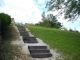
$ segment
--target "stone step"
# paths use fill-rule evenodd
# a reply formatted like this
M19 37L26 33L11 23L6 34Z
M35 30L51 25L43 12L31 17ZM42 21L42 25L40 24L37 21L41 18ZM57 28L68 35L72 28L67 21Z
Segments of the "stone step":
M18 27L18 29L24 29L24 27Z
M16 26L19 28L24 28L26 27L20 26Z
M50 53L50 50L48 49L39 49L35 50L37 49L28 50L31 52L29 53Z
M24 28L18 28L19 31L26 31L26 29Z
M36 37L32 36L26 36L28 37L24 36L23 35L23 39L26 39L37 40Z
M28 33L28 31L19 31L20 33L24 33L24 32Z
M18 29L26 29L23 27L18 27Z
M22 26L17 26L18 29L26 28Z
M26 31L26 29L19 30L18 28L19 32L22 31Z
M37 41L36 37L27 36L23 36L23 39L24 43L38 43L38 41Z
M20 31L20 35L23 36L29 36L29 33L26 31Z
M23 30L19 30L19 32L26 31L25 29Z
M34 58L47 58L52 57L52 54L50 53L31 53L31 56Z
M42 49L47 49L47 46L28 46L28 49L31 50L36 49L34 50L39 49L37 50Z
M24 43L39 43L36 41L28 41L24 40Z
M21 26L17 25L18 28L23 28L23 26Z

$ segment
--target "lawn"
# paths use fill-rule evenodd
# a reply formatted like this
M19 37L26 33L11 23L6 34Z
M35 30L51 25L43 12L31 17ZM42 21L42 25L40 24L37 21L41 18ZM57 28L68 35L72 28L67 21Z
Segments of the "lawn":
M61 54L64 58L64 60L80 60L80 33L76 32L64 31L52 28L47 28L36 26L27 26L27 28L29 28L32 34L33 34L37 37L41 39L45 42L53 49L57 49L57 52L61 53Z

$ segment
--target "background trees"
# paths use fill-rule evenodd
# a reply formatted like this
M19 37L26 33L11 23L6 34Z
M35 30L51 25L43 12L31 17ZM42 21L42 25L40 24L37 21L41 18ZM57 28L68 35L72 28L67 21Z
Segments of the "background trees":
M76 20L79 15L80 17L80 0L49 0L46 5L46 7L47 7L49 11L60 10L59 14L65 13L64 14L64 18L66 18L67 20L67 18L71 21L72 21Z
M46 27L51 27L58 28L62 27L61 23L57 21L56 17L54 16L52 15L54 14L49 14L46 16L45 17L45 12L43 12L42 15L42 22L37 23L36 25L38 25Z

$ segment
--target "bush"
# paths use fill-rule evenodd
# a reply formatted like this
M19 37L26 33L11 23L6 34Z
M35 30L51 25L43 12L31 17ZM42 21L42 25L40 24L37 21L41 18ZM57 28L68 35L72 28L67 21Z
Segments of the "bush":
M49 20L45 20L42 22L42 26L47 27L47 28L51 27L51 24Z
M75 31L71 29L69 31L73 32Z
M1 25L1 32L4 32L10 24L11 23L11 19L9 15L4 13L0 13L0 17Z

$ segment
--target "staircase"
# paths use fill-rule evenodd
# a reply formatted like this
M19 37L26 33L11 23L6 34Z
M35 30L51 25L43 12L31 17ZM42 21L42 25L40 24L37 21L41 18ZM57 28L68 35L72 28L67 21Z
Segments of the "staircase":
M32 46L28 46L29 51L32 57L35 58L45 58L52 57L52 53L51 55L49 48L48 50L47 46L42 45L42 46L36 44L37 43L39 42L37 41L36 37L32 36L29 35L28 31L26 31L26 29L22 26L17 26L20 34L22 36L24 44L25 43L30 43L28 44L32 43L30 44L35 44L37 45Z
M23 36L23 39L24 43L38 43L38 41L37 41L36 37L27 36Z
M35 58L47 58L52 56L52 53L51 55L49 48L48 50L47 46L28 46L29 52L30 52L32 57Z

